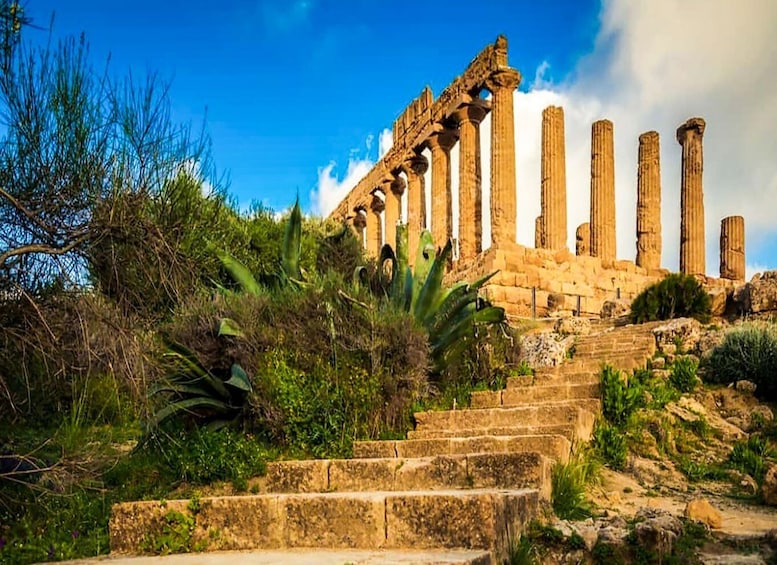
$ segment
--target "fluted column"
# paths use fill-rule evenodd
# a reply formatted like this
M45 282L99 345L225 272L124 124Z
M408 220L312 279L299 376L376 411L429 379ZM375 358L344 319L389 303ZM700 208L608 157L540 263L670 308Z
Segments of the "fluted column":
M549 249L558 249L565 248L567 244L566 170L565 159L565 140L563 107L549 106L543 111L542 118L541 188L541 210L543 241L542 246Z
M482 177L479 126L486 114L488 108L484 100L477 99L470 103L466 104L458 109L454 115L459 125L459 228L458 232L459 246L459 260L468 260L473 258L482 251Z
M636 227L637 245L636 265L651 270L660 268L661 264L662 243L661 222L661 198L660 153L659 134L653 130L639 135L638 166L637 223Z
M539 249L545 247L544 222L543 216L541 215L535 218L535 231L534 246Z
M358 241L361 243L362 249L366 248L366 232L365 228L367 227L367 211L363 208L357 208L355 216L352 222Z
M515 146L513 93L520 83L521 77L519 71L506 67L493 73L486 81L486 86L492 94L491 157L490 187L491 195L491 228L492 246L497 247L503 243L516 243L516 214L517 208L515 154Z
M576 256L586 256L590 255L590 224L587 222L579 225L576 230Z
M370 206L370 212L367 216L367 252L375 257L379 257L383 241L383 237L381 221L381 214L385 208L384 201L377 194L373 194Z
M430 136L428 141L432 154L432 203L431 230L435 246L443 247L452 236L452 209L450 150L456 142L457 134L451 129L441 129Z
M682 147L681 192L681 216L680 271L685 274L706 274L703 187L703 153L702 140L706 124L702 118L695 117L688 120L677 129L677 139Z
M386 196L385 209L385 243L390 244L394 249L396 246L396 224L400 221L401 211L401 197L406 187L404 179L398 176L384 183L384 192Z
M410 263L414 264L421 231L426 229L425 183L424 176L428 168L428 161L423 155L415 154L403 164L403 170L407 176L408 206L408 235L409 257Z
M745 280L745 225L743 216L729 216L722 219L721 223L720 242L720 277L735 280Z
M590 254L605 261L613 261L616 257L615 200L614 171L613 124L608 120L600 120L593 123L592 130L590 228Z

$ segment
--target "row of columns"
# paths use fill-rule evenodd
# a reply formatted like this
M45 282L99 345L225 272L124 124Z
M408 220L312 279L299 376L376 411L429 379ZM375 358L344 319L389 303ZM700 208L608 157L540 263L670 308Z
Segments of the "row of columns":
M488 111L492 112L491 165L491 222L492 246L515 242L516 192L513 92L520 81L519 72L506 68L491 75L485 85L492 93L492 103L470 96L424 143L431 151L432 180L431 184L432 234L436 245L440 245L452 236L451 149L458 140L460 148L459 173L459 256L466 261L482 252L482 175L479 127ZM408 192L408 227L410 254L413 258L419 235L426 226L424 175L429 166L420 148L374 192L369 208L360 210L354 225L363 235L365 246L377 254L384 239L393 244L400 215L402 194ZM616 260L616 227L613 123L608 120L600 120L592 124L591 144L590 222L582 224L576 229L576 254L596 256L607 262ZM677 129L677 139L682 148L680 273L702 275L706 273L703 189L703 137L705 122L700 118L691 118ZM542 111L541 214L535 222L535 247L557 249L566 247L567 227L565 141L563 108L551 106ZM660 153L659 134L652 130L639 136L637 183L636 264L648 270L660 269L662 251ZM744 242L744 220L740 215L723 218L720 239L720 276L741 281L745 275Z
M459 257L465 260L472 259L482 251L482 173L480 135L480 125L488 112L492 111L491 152L491 231L493 244L515 242L516 184L513 95L521 79L519 71L506 67L494 72L484 83L492 94L490 102L475 96L466 96L458 109L442 123L438 124L435 130L402 166L373 191L370 205L359 207L353 224L367 249L378 255L383 241L393 244L396 232L396 224L400 217L402 195L407 190L408 206L407 216L410 257L414 258L420 232L426 228L425 187L424 174L431 165L431 232L436 245L442 245L453 235L451 149L459 141ZM431 150L431 163L420 153L426 146ZM400 174L406 175L406 183Z

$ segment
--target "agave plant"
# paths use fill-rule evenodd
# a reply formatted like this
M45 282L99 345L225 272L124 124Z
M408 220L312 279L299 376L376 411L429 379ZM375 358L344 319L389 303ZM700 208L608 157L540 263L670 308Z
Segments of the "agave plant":
M212 429L218 429L237 421L242 417L247 398L252 389L251 380L245 371L237 364L233 364L228 375L223 378L206 369L191 350L177 343L170 343L163 356L168 368L167 377L149 388L149 397L160 395L166 396L165 406L156 412L149 423L152 429L172 418L187 417Z
M452 244L450 240L436 254L431 234L426 230L421 233L415 265L415 273L408 264L407 225L397 225L396 254L388 243L383 246L378 263L378 283L390 305L411 313L417 322L428 332L434 370L440 371L457 357L467 346L467 337L472 336L476 325L502 323L505 319L504 310L491 304L479 295L479 289L497 273L487 275L473 283L461 282L449 288L445 288L442 283L445 270L452 253ZM365 267L358 267L354 275L357 280L365 283L367 271ZM387 263L391 268L391 276L387 278Z
M302 217L298 198L295 203L286 226L281 254L281 269L276 273L264 273L256 277L248 268L226 251L218 249L215 252L221 263L242 292L253 294L260 294L264 288L278 288L293 285L299 287L305 285L305 277L300 264L301 248L301 233Z

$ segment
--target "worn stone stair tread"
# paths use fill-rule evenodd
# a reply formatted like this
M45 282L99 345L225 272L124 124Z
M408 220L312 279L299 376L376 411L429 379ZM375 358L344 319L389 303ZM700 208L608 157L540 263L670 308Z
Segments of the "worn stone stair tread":
M507 531L520 532L525 524L539 510L540 492L536 489L474 489L470 490L342 492L204 497L198 501L192 538L193 543L205 541L209 551L228 550L300 548L363 549L429 549L448 548L489 550L500 559L507 553ZM191 514L188 500L122 502L113 506L109 527L111 551L118 554L138 553L148 535L158 536L163 530L165 516L172 512Z
M572 443L562 434L522 434L520 435L482 435L471 437L457 437L418 439L372 441L362 441L354 442L354 457L360 458L391 457L421 457L434 455L514 452L521 451L533 451L562 462L567 462Z
M412 430L408 432L408 439L435 439L458 438L467 438L485 436L555 435L560 435L571 441L577 438L577 426L573 423L567 424L525 425L499 426L493 426L485 428L478 428L451 430L447 429Z
M600 383L600 377L598 372L590 371L582 371L566 372L559 370L545 369L532 376L526 376L508 377L506 389L520 389L528 387L556 386L563 385L591 385Z
M577 423L600 410L600 401L596 399L590 399L581 401L564 401L524 406L460 410L434 411L420 412L413 414L416 421L415 430L433 429L470 429L496 427L505 427L517 425L530 424L540 425L546 422L562 423Z
M587 384L570 384L561 382L549 384L541 382L533 386L516 387L495 391L480 391L472 393L470 405L472 409L493 408L503 406L518 406L530 404L538 404L555 402L594 399L598 399L600 386L598 382Z
M251 480L249 485L253 492L266 493L310 493L376 491L412 491L493 488L538 488L546 499L550 493L551 458L537 452L515 450L510 452L455 454L420 457L394 457L318 460L294 460L269 463L265 475Z
M87 559L68 562L74 565L88 565L102 563L113 565L156 565L161 562L167 565L309 565L313 563L320 565L343 565L347 564L360 565L487 565L491 563L490 553L484 551L474 550L383 550L338 550L313 548L309 549L226 551L205 553L175 554L161 558L157 556L128 557Z

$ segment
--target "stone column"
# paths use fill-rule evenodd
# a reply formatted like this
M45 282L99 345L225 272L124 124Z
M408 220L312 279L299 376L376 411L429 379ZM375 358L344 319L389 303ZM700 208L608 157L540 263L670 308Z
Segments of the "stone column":
M491 195L491 226L492 246L497 247L504 243L512 244L516 242L516 182L514 118L513 93L520 83L521 77L519 71L506 67L493 73L486 81L486 86L492 94L491 157L490 187Z
M366 232L365 228L367 227L367 211L363 208L357 208L355 217L353 219L353 225L358 239L363 249L366 248Z
M590 219L590 254L605 261L613 261L616 257L615 202L614 171L613 124L608 120L600 120L593 123L592 129L591 188Z
M659 134L653 130L639 135L638 165L637 224L636 229L637 245L636 265L650 270L659 269L661 265L662 239L661 226L661 191Z
M408 192L408 237L409 257L410 265L414 264L421 231L426 229L425 183L424 176L428 168L428 160L420 154L415 154L401 167L407 176Z
M745 280L745 231L744 218L741 216L729 216L722 219L721 223L720 244L720 277L735 280Z
M586 256L590 255L590 224L587 222L579 225L576 230L576 256Z
M443 247L452 236L452 210L450 150L456 142L457 134L451 129L442 129L431 135L428 141L432 154L432 204L431 229L435 247Z
M396 225L401 219L401 198L407 185L401 176L395 176L391 181L387 181L384 185L386 197L385 208L385 227L386 235L385 242L389 244L396 250Z
M565 140L563 107L549 106L543 111L542 118L541 188L541 205L543 224L542 232L544 236L543 247L555 250L567 247L566 169L565 162Z
M703 173L703 155L702 140L706 122L701 118L696 117L688 120L677 129L677 139L682 147L681 196L681 225L680 258L680 273L706 275L704 210L702 177Z
M544 220L542 215L535 217L535 230L534 247L538 249L545 247Z
M367 252L375 257L379 257L383 239L381 220L381 214L385 208L384 201L378 195L373 193L370 205L370 212L367 216Z
M459 260L470 260L482 251L482 176L479 126L486 114L488 108L484 100L476 99L471 103L465 104L456 111L454 116L459 125L459 235Z

